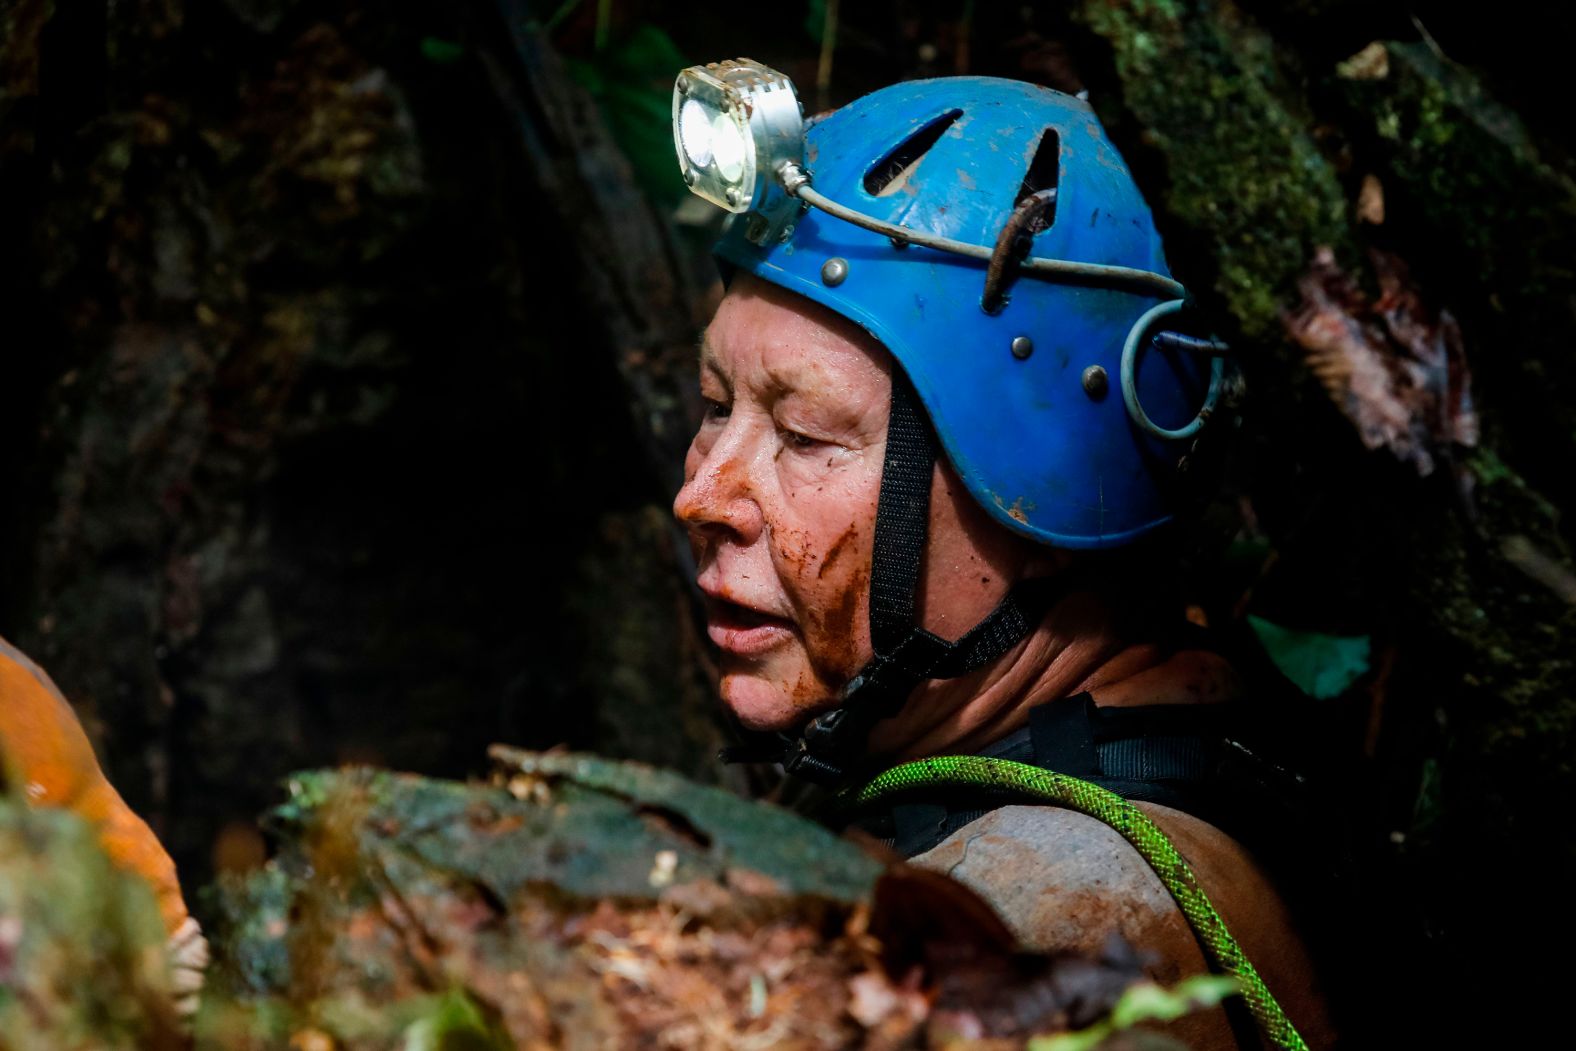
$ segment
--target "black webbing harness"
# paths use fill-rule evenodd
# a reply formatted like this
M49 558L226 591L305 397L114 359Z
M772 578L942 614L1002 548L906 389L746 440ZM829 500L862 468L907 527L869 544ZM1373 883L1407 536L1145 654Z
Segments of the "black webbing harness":
M1029 711L1029 725L979 751L982 756L1025 763L1088 781L1128 799L1158 803L1216 823L1232 823L1225 816L1231 801L1222 794L1219 778L1230 715L1227 705L1155 705L1117 708L1096 706L1088 693L1040 704ZM908 858L930 850L960 829L999 807L1024 802L1015 796L937 788L936 792L919 792L889 806L859 815L857 826Z
M952 643L917 626L916 595L928 528L931 486L939 445L912 385L900 369L894 368L887 440L877 512L871 571L870 624L874 657L845 685L839 706L814 717L799 734L766 735L761 742L722 750L724 762L773 761L782 763L787 773L828 787L842 783L863 760L868 734L876 722L895 714L922 681L962 676L995 660L1028 635L1057 596L1067 591L1069 572L1050 580L1031 580L1018 583L980 623Z

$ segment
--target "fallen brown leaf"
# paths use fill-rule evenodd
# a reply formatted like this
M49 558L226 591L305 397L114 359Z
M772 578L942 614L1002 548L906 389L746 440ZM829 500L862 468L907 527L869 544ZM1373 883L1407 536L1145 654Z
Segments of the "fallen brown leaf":
M1371 256L1381 289L1377 300L1370 300L1336 262L1329 248L1321 248L1299 284L1303 303L1282 318L1288 335L1305 351L1310 368L1369 449L1385 448L1426 477L1452 446L1472 447L1478 442L1478 424L1470 392L1470 376L1459 326L1448 311L1427 308L1400 257L1377 251Z

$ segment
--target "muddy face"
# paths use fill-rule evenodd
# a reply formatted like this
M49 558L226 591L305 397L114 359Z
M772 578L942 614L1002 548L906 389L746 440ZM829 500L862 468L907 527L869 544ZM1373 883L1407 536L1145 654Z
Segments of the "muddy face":
M834 702L844 684L871 656L868 623L868 577L890 397L890 358L877 342L842 318L747 275L740 275L707 331L701 357L701 388L708 407L686 458L686 482L675 501L674 512L690 533L708 609L708 634L721 652L722 698L748 728L785 730Z
M870 659L869 577L890 400L892 359L878 342L840 315L748 275L740 275L719 308L702 344L701 388L709 407L686 458L686 483L675 500L674 513L689 531L708 608L708 634L721 651L722 697L748 728L786 730L835 703L847 681ZM928 537L921 559L919 607L923 626L947 638L957 638L983 618L1044 551L1008 533L975 504L950 468L938 464L933 481ZM923 703L912 702L902 718L932 718L966 699L967 683L922 686Z

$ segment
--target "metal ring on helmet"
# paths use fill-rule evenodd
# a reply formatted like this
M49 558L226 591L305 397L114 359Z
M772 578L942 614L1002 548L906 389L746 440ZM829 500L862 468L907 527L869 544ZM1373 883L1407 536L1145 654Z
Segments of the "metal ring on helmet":
M1224 355L1213 355L1210 382L1204 403L1190 422L1174 429L1164 428L1153 422L1141 405L1137 388L1136 363L1144 338L1159 319L1182 311L1188 302L1184 299L1176 299L1152 307L1135 322L1124 343L1120 368L1120 386L1128 413L1139 426L1160 439L1178 441L1192 438L1202 430L1216 407L1224 384L1225 364Z

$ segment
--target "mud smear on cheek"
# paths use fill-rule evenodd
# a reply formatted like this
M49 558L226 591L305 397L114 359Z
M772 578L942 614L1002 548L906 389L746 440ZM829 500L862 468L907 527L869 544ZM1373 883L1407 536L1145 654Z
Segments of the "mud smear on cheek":
M794 681L788 688L788 700L790 708L797 713L813 707L827 697L827 688L813 668L807 663L800 667Z
M817 707L839 696L843 686L861 664L857 632L858 620L868 579L868 569L860 568L852 573L842 587L836 589L828 606L806 608L801 624L806 661L788 687L791 705L801 710ZM859 528L851 524L832 544L814 570L814 580L821 581L847 562L848 556L859 552ZM811 557L808 533L784 535L778 545L779 555L799 580L810 577Z
M850 543L858 538L858 527L850 526L832 545L816 574L818 580L824 577L828 571L834 567L837 562L850 548Z
M857 672L860 661L857 639L857 619L869 577L869 568L861 566L851 574L827 609L814 611L818 648L823 654L820 664L823 673L843 682ZM832 545L817 572L817 580L823 579L846 555L859 551L857 526L851 524Z
M807 638L807 644L819 653L819 659L815 661L823 679L834 681L839 687L858 670L861 655L859 651L857 622L868 580L868 570L861 568L855 572L829 608L812 612L813 638Z

